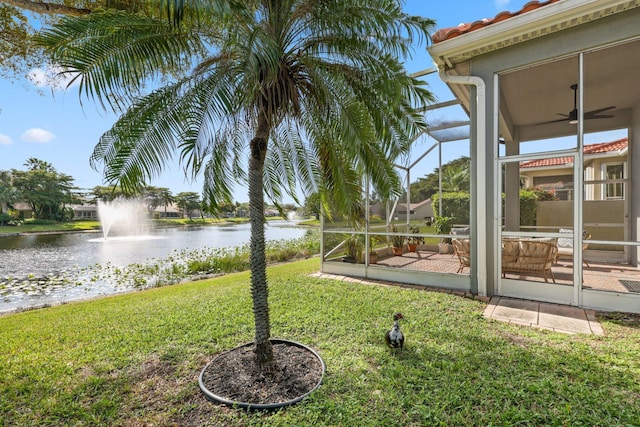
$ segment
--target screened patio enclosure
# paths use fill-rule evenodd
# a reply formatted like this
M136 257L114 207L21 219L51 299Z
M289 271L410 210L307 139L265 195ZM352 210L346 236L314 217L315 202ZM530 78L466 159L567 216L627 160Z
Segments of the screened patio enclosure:
M450 245L444 250L439 247L440 240L450 238L450 234L439 234L434 218L438 212L434 212L433 198L422 200L411 194L410 182L437 170L441 172L443 162L470 157L469 138L470 122L457 99L425 107L424 112L429 123L428 130L412 142L412 154L403 165L396 165L403 180L405 194L396 200L382 201L377 199L364 182L362 199L365 213L365 225L359 229L349 227L338 218L333 222L322 220L322 272L383 280L397 280L404 283L443 287L458 290L470 291L469 269L459 270L459 261ZM470 237L468 206L466 214L460 219L464 223L452 223L453 227L461 228L461 237ZM439 194L443 193L442 181L448 178L439 173ZM401 248L401 255L394 255L394 244ZM436 70L428 70L420 74L426 75Z
M601 0L603 1L563 0L555 2L529 2L520 12L457 29L454 38L448 30L436 35L429 51L445 81L470 120L458 129L466 129L470 164L470 190L468 217L451 224L460 232L449 237L463 249L466 258L450 252L441 254L437 242L445 235L428 226L429 218L417 218L419 201L406 194L403 200L386 203L382 215L372 213L368 204L366 227L362 230L352 230L333 224L323 224L323 272L446 288L488 296L499 295L614 311L640 312L640 273L638 269L640 230L640 87L635 80L640 63L640 1ZM412 240L416 225L423 244L414 251L392 256L393 237L400 235ZM435 147L423 150L426 160L451 143L429 133ZM357 247L355 236L360 237L362 255L346 262L345 248ZM411 163L402 166L409 182L420 176ZM375 265L367 256L373 246L379 259ZM428 123L461 122L457 120L432 121Z

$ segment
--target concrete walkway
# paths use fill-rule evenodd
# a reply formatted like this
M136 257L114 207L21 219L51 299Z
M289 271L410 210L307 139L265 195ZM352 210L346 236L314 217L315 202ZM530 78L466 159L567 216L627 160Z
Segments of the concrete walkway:
M501 297L492 297L484 312L484 317L515 324L552 330L558 332L573 334L577 333L603 335L603 330L593 311L570 306L516 299Z

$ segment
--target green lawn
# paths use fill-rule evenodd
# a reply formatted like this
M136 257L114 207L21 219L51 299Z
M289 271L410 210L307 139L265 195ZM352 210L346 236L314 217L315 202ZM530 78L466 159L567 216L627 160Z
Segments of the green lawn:
M217 279L171 286L0 317L0 426L45 426L76 425L167 426L230 425L301 426L546 425L589 426L640 425L640 323L636 316L620 315L602 317L604 336L568 335L490 321L483 318L484 303L448 294L403 288L364 285L309 277L319 266L318 258L269 267L272 336L299 341L318 350L328 367L323 386L300 404L274 413L252 413L218 406L203 400L196 380L204 365L217 353L253 339L253 332L248 273L230 274ZM393 357L384 345L383 335L395 311L401 311L406 319L402 326L407 337L405 353Z
M0 235L14 233L29 233L52 232L65 232L70 231L74 232L92 230L101 230L101 225L99 221L80 221L60 222L40 220L26 220L21 226L0 226ZM227 218L217 219L209 218L205 219L197 218L190 219L186 218L176 218L174 219L156 219L152 221L152 225L157 227L176 226L205 225L216 225L230 223L242 223L250 221L246 218Z
M77 221L65 222L43 221L38 221L34 222L30 220L26 220L21 226L0 226L0 235L14 233L29 233L52 232L65 232L69 231L74 232L92 230L99 230L101 226L99 221Z

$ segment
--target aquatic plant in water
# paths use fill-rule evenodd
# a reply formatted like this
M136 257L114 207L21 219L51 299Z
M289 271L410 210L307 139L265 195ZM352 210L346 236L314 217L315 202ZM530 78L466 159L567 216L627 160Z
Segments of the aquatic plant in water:
M91 284L108 283L120 291L169 285L206 276L249 270L249 244L243 244L238 246L226 248L208 248L175 250L165 258L153 258L141 263L134 263L124 266L116 266L109 262L105 264L95 264L89 267L72 269L50 274L44 277L31 275L22 278L6 277L0 279L0 297L6 300L9 296L17 294L44 295L56 289L62 289L70 287L86 286L90 288ZM318 229L310 229L302 238L266 242L266 257L268 263L284 262L292 259L309 257L318 254L320 250L320 234Z

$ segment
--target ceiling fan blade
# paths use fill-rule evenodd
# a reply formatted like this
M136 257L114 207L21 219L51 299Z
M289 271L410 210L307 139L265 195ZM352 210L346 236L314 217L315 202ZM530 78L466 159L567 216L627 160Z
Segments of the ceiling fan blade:
M554 120L542 122L535 123L533 124L534 126L547 124L560 122L569 121L569 117L566 115L558 113L560 115L566 116L565 118Z
M616 117L613 115L588 115L590 116L585 116L585 120L599 119L608 118Z
M615 107L617 106L609 106L607 107L606 107L589 111L585 113L585 117L590 116L596 115L602 112L617 108Z
M568 114L558 113L556 114L565 118L561 119L535 123L532 125L540 125L568 121L572 123L576 123L578 118L577 101L577 91L578 85L574 84L570 86L574 93L574 109ZM611 110L616 108L616 106L610 106L601 108L589 111L584 114L584 120L607 118L615 117L612 115L604 115L598 114L606 111Z

